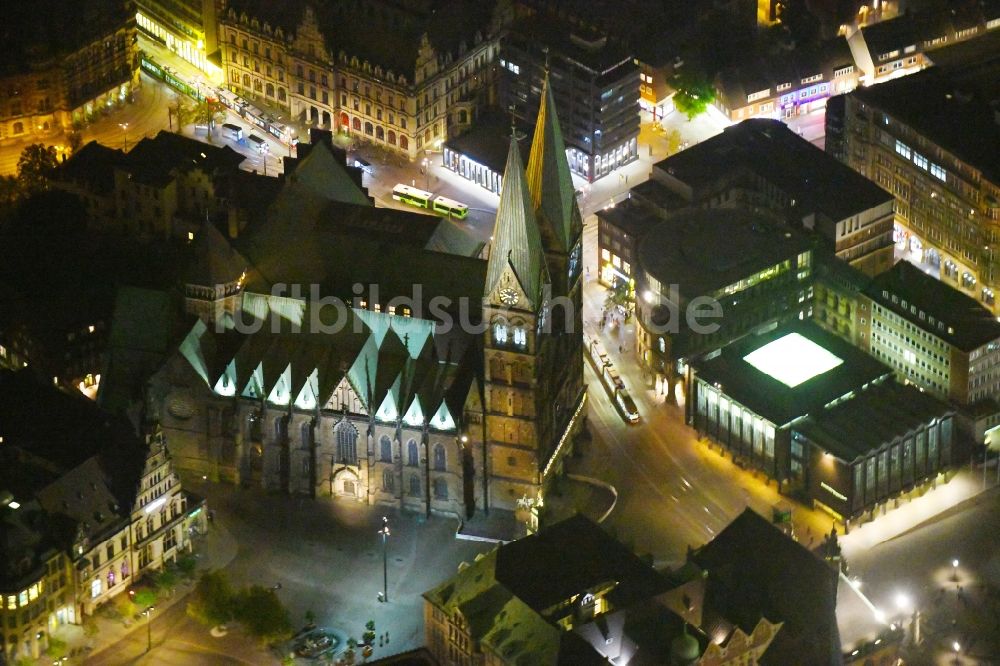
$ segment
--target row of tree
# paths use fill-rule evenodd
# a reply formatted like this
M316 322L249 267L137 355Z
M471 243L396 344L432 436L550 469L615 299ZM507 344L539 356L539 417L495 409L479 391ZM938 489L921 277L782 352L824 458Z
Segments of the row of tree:
M208 626L222 625L235 620L240 623L248 634L268 644L288 639L292 634L292 626L289 614L274 590L256 585L236 590L222 571L209 571L202 574L193 592L187 607L188 614Z

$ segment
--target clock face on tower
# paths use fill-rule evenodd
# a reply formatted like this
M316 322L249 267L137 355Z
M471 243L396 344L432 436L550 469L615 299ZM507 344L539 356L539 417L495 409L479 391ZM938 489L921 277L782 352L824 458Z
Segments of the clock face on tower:
M519 300L519 296L517 291L510 287L504 287L499 290L498 294L502 303L508 306L513 306L517 304Z

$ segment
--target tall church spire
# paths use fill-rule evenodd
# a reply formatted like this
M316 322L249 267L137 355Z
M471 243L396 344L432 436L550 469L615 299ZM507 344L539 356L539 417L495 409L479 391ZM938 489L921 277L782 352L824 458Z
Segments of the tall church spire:
M566 252L570 250L582 226L581 218L574 195L574 189L566 156L565 146L551 90L547 66L542 89L540 105L527 167L527 179L534 207L538 212L539 221L546 229L546 241L551 237L552 243L547 243L548 249Z
M528 187L525 181L523 166L516 137L512 137L502 184L489 258L484 296L490 296L497 289L507 268L511 269L522 291L534 306L539 305L541 289L545 280L545 262L539 230L535 222L534 209Z

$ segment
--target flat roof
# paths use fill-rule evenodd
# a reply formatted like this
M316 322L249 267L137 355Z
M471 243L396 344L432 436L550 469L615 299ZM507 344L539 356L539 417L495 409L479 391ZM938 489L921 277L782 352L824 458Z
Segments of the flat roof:
M914 74L873 86L857 88L851 95L909 126L917 133L980 171L995 184L1000 183L1000 131L991 102L1000 98L1000 39L988 35L972 41L965 49L983 47L973 59L956 59L955 64L942 64ZM942 63L949 62L947 55L934 52Z
M729 180L741 170L755 175L783 192L795 202L794 206L801 216L815 211L834 221L841 220L894 200L891 194L797 134L781 121L768 119L750 119L726 128L722 133L658 162L656 168L698 191Z
M641 204L631 197L611 208L598 210L596 214L599 219L623 231L631 236L638 238L657 225L663 222L664 218L663 214Z
M873 278L865 293L872 300L934 336L963 351L968 352L1000 338L1000 324L990 311L973 298L946 283L927 274L907 261L899 261L889 270ZM897 296L897 303L892 300L892 296Z
M893 375L890 368L836 336L825 331L811 321L796 321L756 335L748 335L723 348L720 354L710 359L692 361L696 375L707 383L715 385L733 400L780 427L824 407L829 403L869 384ZM804 363L804 369L789 369L786 360L779 356L782 351Z
M467 131L446 141L445 146L455 152L463 155L502 176L505 169L510 143L511 121L509 116L493 113L480 118ZM519 135L525 135L517 143L523 160L526 164L531 143L534 126L526 129L518 126Z
M681 297L688 300L701 295L708 295L768 268L795 257L811 248L810 240L799 232L787 228L779 218L741 208L727 209L686 208L667 215L662 222L648 231L638 247L639 262L645 272L665 285L677 285Z
M937 418L942 418L955 412L948 404L910 385L902 385L895 382L885 382L858 393L855 397L828 409L820 411L796 425L795 429L827 452L846 462L850 462L867 455L897 438L912 432Z
M743 360L762 372L780 381L791 389L842 364L843 360L799 333L791 332L766 344L745 356Z

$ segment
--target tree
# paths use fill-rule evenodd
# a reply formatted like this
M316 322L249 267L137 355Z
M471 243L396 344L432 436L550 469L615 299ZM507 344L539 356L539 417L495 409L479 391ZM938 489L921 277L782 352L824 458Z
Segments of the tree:
M674 104L678 111L685 114L689 121L706 111L708 107L715 99L715 92L711 83L704 77L695 73L683 71L674 76L672 84L676 91L674 98Z
M621 306L625 307L628 303L630 294L630 286L626 281L619 279L616 280L613 288L608 293L606 298L605 307L610 310L615 306Z
M206 125L208 137L211 141L212 132L216 124L224 122L226 115L226 107L218 100L206 99L195 103L192 109L192 118L196 125Z
M679 152L682 142L682 135L675 127L667 132L666 138L667 142L667 150L669 156Z
M29 145L23 149L18 162L18 182L23 193L29 195L46 190L49 186L49 179L58 165L57 155L54 147L38 143Z
M206 571L200 578L192 594L192 599L187 606L187 613L205 625L216 626L225 623L233 618L236 595L224 573L216 571Z
M174 103L168 106L168 118L172 119L171 122L176 121L176 126L175 131L181 133L184 126L193 121L193 112L192 107L181 98L177 98Z
M255 585L240 591L235 606L236 618L243 626L247 633L268 643L284 640L292 635L292 627L288 611L281 602L274 590Z

